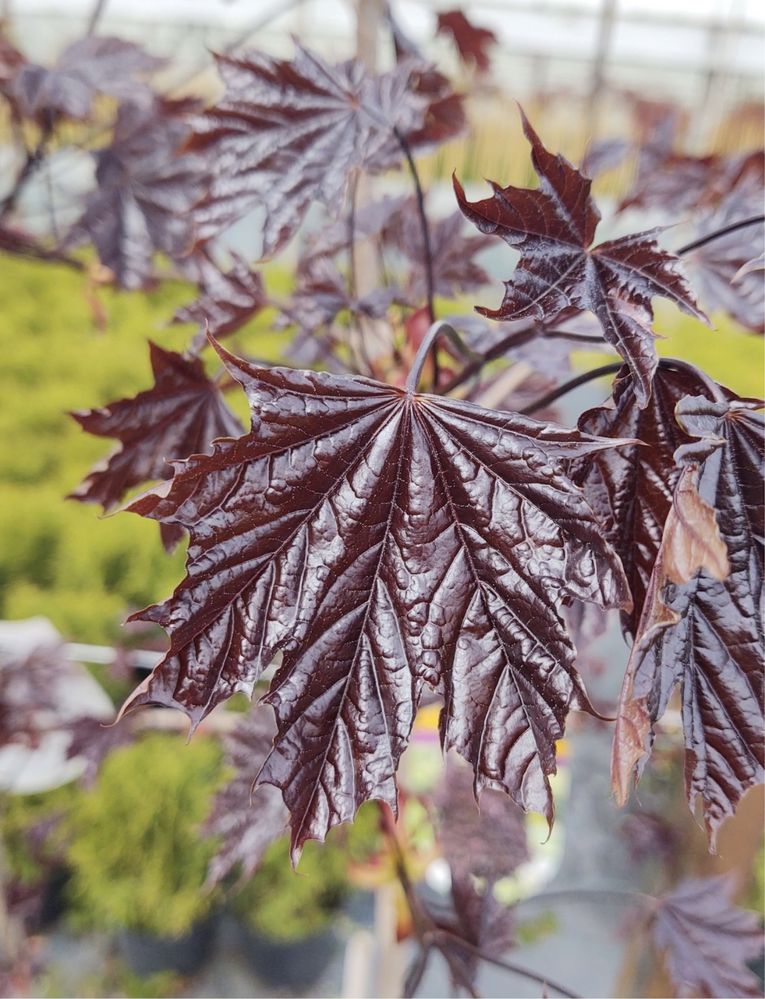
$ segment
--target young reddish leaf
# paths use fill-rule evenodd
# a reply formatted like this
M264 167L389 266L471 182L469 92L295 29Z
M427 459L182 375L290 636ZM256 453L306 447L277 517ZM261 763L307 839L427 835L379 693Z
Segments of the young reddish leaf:
M155 383L152 388L103 408L71 413L87 433L119 439L120 445L107 460L96 465L70 497L85 502L101 503L106 510L112 508L123 499L128 489L152 480L169 478L174 473L170 461L206 451L217 437L237 437L243 432L240 423L227 407L218 389L206 376L199 358L188 359L177 353L165 350L150 342L150 354ZM163 524L163 537L167 547L173 547L181 535L177 530L168 530Z
M200 280L202 294L196 301L178 310L173 317L173 323L198 323L204 336L207 332L219 338L237 331L264 308L267 302L265 290L260 273L252 271L243 258L233 253L234 266L224 274L207 258L203 266Z
M652 935L655 946L664 953L666 968L680 996L736 997L756 997L761 995L760 983L747 964L763 953L763 938L760 920L756 913L735 906L731 900L733 886L728 876L686 879L672 892L661 899L652 920Z
M211 236L259 204L266 210L262 254L271 255L291 238L312 201L318 200L336 211L343 201L348 180L356 169L383 169L396 164L403 155L396 132L418 144L417 133L426 127L434 97L414 90L420 79L413 64L401 64L389 73L371 77L360 63L351 60L334 66L298 45L292 62L253 52L244 57L216 56L217 64L227 89L223 99L200 120L191 147L206 152L216 162L211 189L197 213L202 235Z
M158 69L164 62L148 54L133 43L116 38L88 36L73 43L62 52L53 68L49 69L33 63L26 63L16 72L11 89L11 96L21 115L46 123L52 116L61 115L76 119L86 119L91 112L96 95L102 93L127 101L147 101L149 89L135 78Z
M765 534L762 472L765 461L764 423L751 412L763 404L720 393L716 402L700 396L684 398L676 407L677 417L693 441L678 448L677 459L687 467L676 486L675 514L669 516L630 658L620 701L612 767L615 790L624 800L634 768L640 773L650 752L654 725L664 712L674 686L681 685L686 754L686 787L691 808L701 798L709 839L714 848L717 829L749 787L763 780L765 761L763 705L763 627L760 615L763 596L763 538ZM727 553L727 564L711 522L714 517ZM698 497L689 489L698 465Z
M541 181L538 191L494 185L494 197L470 204L455 176L454 187L461 210L483 233L498 235L522 254L499 310L477 309L490 318L508 320L527 318L550 322L571 307L590 310L598 320L606 340L618 350L635 378L639 405L647 406L657 359L651 322L653 317L651 301L654 296L666 297L691 315L701 316L685 281L676 268L677 258L659 247L655 238L660 229L627 236L591 247L600 215L590 195L591 184L565 158L548 153L522 112L524 131L532 146L532 161Z
M432 259L433 289L436 294L452 299L464 292L471 291L489 283L489 275L475 260L476 255L487 248L489 241L486 236L465 236L463 216L457 211L449 216L430 223L430 236ZM407 286L407 295L413 304L421 304L426 294L425 252L421 224L414 199L407 199L396 213L392 215L383 230L383 240L406 256L412 268Z
M256 778L271 748L276 730L272 713L268 708L253 707L224 740L225 761L235 774L217 793L204 828L207 835L218 838L220 845L208 868L207 885L212 888L238 867L244 880L253 874L271 843L285 834L288 821L288 813L278 792L270 787L260 788L253 794Z
M634 636L644 606L647 587L658 555L663 531L679 472L674 456L677 448L691 439L677 423L674 413L676 405L685 396L705 392L705 378L688 367L673 369L670 362L660 362L654 380L652 398L647 408L640 409L633 379L625 371L616 379L612 398L607 405L589 410L580 417L578 429L593 435L618 438L631 437L642 443L594 455L582 462L573 474L605 529L606 537L618 553L624 567L632 595L633 609L622 617L625 631Z
M194 157L178 155L178 149L186 137L189 128L176 112L186 108L185 102L156 101L150 104L123 104L118 113L111 145L97 153L97 189L89 196L83 217L70 236L69 242L84 238L91 239L102 263L112 271L120 285L129 289L142 288L151 283L153 256L160 251L174 258L183 256L191 250L195 238L190 212L203 193L204 186L200 163Z
M700 300L708 311L723 311L745 327L759 333L765 332L765 283L756 268L748 266L763 252L763 226L760 222L716 238L684 255L690 273L698 287ZM761 215L764 196L763 185L763 161L761 156L751 158L748 167L713 211L697 226L697 236L701 238L737 222Z
M440 727L444 748L454 747L474 765L476 788L504 788L520 806L553 815L548 778L555 768L555 741L561 736L569 706L588 707L574 664L575 653L557 608L564 596L616 606L628 599L624 573L580 491L563 472L565 461L617 443L466 403L397 389L371 380L250 365L217 348L245 389L252 409L252 432L238 441L218 441L211 456L195 456L178 469L170 487L158 487L131 503L130 510L191 531L187 576L170 600L137 616L163 625L172 637L168 655L124 707L158 703L182 708L195 725L218 703L238 690L249 691L278 650L284 655L267 699L275 708L279 734L259 779L281 788L292 818L294 848L351 818L363 800L378 798L396 807L395 773L423 688L442 686L446 700Z
M472 24L461 10L456 9L439 13L437 17L437 32L451 36L457 48L462 61L469 66L473 66L483 73L489 69L490 62L488 51L497 41L497 37L491 30Z

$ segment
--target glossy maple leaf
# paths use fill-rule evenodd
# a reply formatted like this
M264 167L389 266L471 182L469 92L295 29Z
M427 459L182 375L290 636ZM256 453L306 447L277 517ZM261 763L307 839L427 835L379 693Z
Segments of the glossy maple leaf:
M682 713L686 752L686 788L691 809L700 798L710 842L714 846L717 830L749 787L763 780L765 763L763 702L763 571L765 435L763 421L752 413L763 404L717 390L712 400L706 396L685 397L676 407L676 415L692 442L680 446L676 455L684 470L675 489L675 503L668 517L620 697L612 769L615 788L622 801L626 796L633 770L641 771L650 752L654 723L663 715L675 685L682 687ZM691 473L699 478L697 488L677 496ZM721 553L715 550L715 521L723 544Z
M253 795L253 788L260 769L270 751L276 730L272 713L268 708L254 707L224 739L225 764L233 770L233 775L216 794L203 831L218 840L219 846L210 863L207 876L207 886L214 886L237 868L243 878L249 878L257 868L265 852L272 843L284 835L287 828L288 814L280 795L273 787L260 788Z
M524 131L532 146L532 161L541 183L538 190L494 186L492 198L470 203L455 176L454 189L462 212L483 232L499 236L521 252L520 260L499 309L478 308L481 313L497 320L533 319L550 322L570 308L587 309L598 319L605 339L620 352L636 381L636 391L641 406L649 404L652 378L658 361L651 326L653 296L665 297L693 316L701 317L686 282L677 269L678 258L658 247L656 230L626 236L591 247L600 214L590 194L591 181L582 176L568 161L547 151L521 111Z
M207 332L218 338L231 334L241 328L266 306L267 298L261 275L250 268L244 259L237 254L232 254L234 264L227 272L223 272L206 256L201 267L200 284L202 293L198 299L177 311L172 319L174 323L197 323L206 339Z
M83 217L69 238L69 243L86 238L92 240L101 262L113 272L119 284L130 289L143 288L151 283L153 257L162 251L172 258L182 257L191 251L196 237L190 211L201 197L206 185L200 161L190 155L179 155L178 150L188 135L188 127L183 117L188 103L156 100L148 104L122 104L118 113L111 144L96 154L96 190L89 195Z
M489 50L497 41L496 35L489 29L474 25L460 9L438 12L437 19L437 32L451 37L458 50L461 59L467 66L474 66L482 73L487 71L490 65Z
M654 944L663 954L667 970L680 996L737 997L755 997L761 995L761 987L757 977L747 965L763 953L763 936L759 918L756 913L737 907L732 901L733 884L727 875L686 879L672 892L661 899L652 918L651 932Z
M350 60L334 66L298 45L294 60L281 60L255 51L242 57L216 56L217 65L226 87L225 96L198 122L191 147L205 152L216 163L211 189L197 212L202 236L213 235L257 206L264 208L263 255L272 255L292 237L312 201L319 201L336 212L343 203L348 181L354 171L384 169L396 164L404 156L396 132L416 145L436 102L446 97L418 91L422 75L416 64L403 63L384 75L371 76L358 61Z
M138 498L128 508L191 533L186 577L169 600L137 616L160 624L171 634L170 651L124 707L156 703L182 708L194 724L235 691L248 691L279 650L284 656L266 699L275 709L279 734L258 780L281 788L291 815L294 849L352 817L362 801L376 797L396 807L395 774L423 689L441 687L445 696L440 729L444 748L455 748L474 765L476 789L503 788L523 807L554 815L547 776L555 770L555 740L561 737L568 708L589 704L574 666L575 653L556 606L564 596L615 605L628 599L622 569L582 495L564 473L564 461L616 443L521 417L363 379L251 365L217 347L232 374L244 385L252 411L252 432L238 441L219 441L210 456L196 456L178 468L173 481Z
M150 342L150 357L155 382L152 388L102 408L71 413L84 430L97 436L116 438L121 443L107 460L96 465L70 497L85 502L101 503L106 510L112 508L123 499L127 491L140 484L169 477L174 473L170 461L206 451L216 438L241 434L242 426L226 405L216 385L207 378L201 361L197 358L188 359L177 353L165 350ZM163 539L167 547L172 547L180 537L180 531L163 527Z
M578 425L583 432L604 437L633 438L642 443L602 452L584 460L572 474L576 482L583 486L586 497L605 529L607 538L620 556L632 592L633 608L622 616L625 631L634 636L641 615L650 578L658 555L665 523L680 470L675 461L675 449L691 441L675 418L675 407L683 397L705 392L706 378L686 365L673 367L671 361L661 361L654 377L652 397L648 406L641 410L633 381L625 368L616 379L612 398L606 405L589 410L580 417Z
M139 102L149 100L150 91L138 78L154 71L163 64L163 60L151 56L134 43L113 37L89 36L73 43L64 49L51 69L31 62L21 65L14 75L10 96L21 115L46 123L53 116L62 115L75 119L85 119L90 115L96 97L100 92L125 101Z

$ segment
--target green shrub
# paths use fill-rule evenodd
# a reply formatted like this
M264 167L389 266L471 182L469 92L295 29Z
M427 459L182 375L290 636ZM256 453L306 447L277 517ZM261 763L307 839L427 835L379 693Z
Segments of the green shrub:
M67 823L70 840L68 859L73 871L71 898L75 922L82 927L127 928L169 936L182 934L210 910L214 898L202 891L206 870L216 844L202 837L199 828L209 810L211 797L223 777L220 749L213 740L199 736L187 745L181 736L154 733L129 747L116 750L106 759L94 788L81 796Z
M36 884L45 876L48 865L56 863L63 854L63 837L61 827L66 823L66 817L75 806L79 792L75 785L67 785L47 792L21 795L4 793L0 795L0 840L3 862L10 877L28 885ZM44 829L48 834L40 834Z
M245 924L253 930L275 941L287 942L296 940L321 932L332 922L349 891L345 857L341 848L333 841L322 845L312 842L306 844L297 871L293 871L290 859L289 842L286 838L278 841L269 848L256 872L234 899L233 907Z

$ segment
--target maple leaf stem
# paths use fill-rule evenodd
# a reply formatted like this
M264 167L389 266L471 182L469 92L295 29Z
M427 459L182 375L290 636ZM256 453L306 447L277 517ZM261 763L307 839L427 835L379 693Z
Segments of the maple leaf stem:
M450 324L443 320L439 320L432 324L419 347L411 366L406 382L405 389L407 393L412 394L416 392L424 364L428 353L432 349L439 334L445 334L461 352L466 353L467 351L458 334Z
M519 412L524 415L529 415L543 408L569 392L593 380L619 371L623 366L623 362L619 361L590 370L562 384L520 410Z
M27 149L26 158L17 176L14 186L0 204L0 221L4 219L14 208L23 189L32 176L44 161L47 150L47 145L51 135L53 127L52 117L48 114L39 139L34 149Z
M433 258L430 232L425 206L424 194L419 175L409 144L399 129L394 127L393 131L406 159L415 190L424 254L427 307L430 322L435 323L436 319L434 297L434 287ZM432 355L434 371L433 376L433 387L438 386L439 372L437 352L434 345Z
M676 252L679 255L688 253L705 245L717 239L746 227L765 222L765 215L758 215L731 224L697 239L679 248Z

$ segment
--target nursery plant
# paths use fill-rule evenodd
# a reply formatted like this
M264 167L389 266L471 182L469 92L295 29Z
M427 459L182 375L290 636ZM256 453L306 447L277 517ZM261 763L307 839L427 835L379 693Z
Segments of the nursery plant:
M687 802L706 829L710 847L748 789L763 781L763 402L736 393L685 359L658 356L655 299L695 318L698 339L714 337L707 316L725 311L754 335L763 333L763 152L681 154L658 111L623 148L590 149L586 166L594 172L624 155L635 161L635 181L620 209L643 207L694 230L683 244L671 227L631 231L619 210L603 226L588 172L555 152L529 117L514 105L536 180L529 188L493 178L486 187L454 174L452 213L434 213L417 161L468 131L467 90L490 72L493 35L455 11L437 21L466 63L459 90L404 34L389 9L390 60L380 72L356 58L335 64L297 43L290 58L238 46L215 56L223 94L211 104L151 88L158 61L133 44L98 34L98 20L49 67L32 63L6 39L0 52L0 89L19 142L19 166L0 208L0 250L81 270L93 297L104 283L146 290L170 274L197 282L198 296L167 319L197 325L183 352L149 341L152 380L137 394L72 414L85 432L117 441L71 496L157 520L165 547L187 546L186 572L170 597L132 616L168 632L168 652L121 710L159 704L186 712L193 730L235 693L263 695L228 747L238 771L210 821L221 837L212 882L240 865L260 879L285 877L287 863L374 800L420 948L404 989L414 994L433 951L443 954L456 987L476 995L476 967L485 960L545 983L506 957L514 926L493 889L524 857L522 810L556 817L550 781L570 711L583 712L613 725L613 791L622 805L650 762L655 735L673 696L681 703ZM111 754L74 820L71 856L82 910L106 924L182 933L210 904L201 889L213 849L195 838L218 773L217 751L201 734L181 753L157 735ZM677 992L756 996L758 981L746 964L762 951L759 919L733 904L731 883L696 877L637 903L640 925L662 953ZM416 890L397 828L397 770L420 706L440 700L440 742L470 770L467 804L461 777L432 805L442 850L451 870L452 912L435 912ZM35 229L24 217L24 197L68 142L95 161L94 185L69 217ZM606 610L619 611L627 666L614 718L589 698L577 661ZM551 407L576 387L606 377L605 401L564 426ZM247 326L268 307L282 333L284 366L265 362ZM242 220L259 229L261 248L255 262L227 249L227 230ZM284 253L294 276L287 294L270 289L265 263ZM610 355L602 365L572 376L572 353L584 348ZM492 248L507 270L504 285L490 279L480 256ZM249 430L228 400L246 396ZM477 821L472 799L479 802L496 840ZM258 921L285 901L273 892ZM333 864L312 845L312 864ZM160 830L179 837L170 852Z
M107 755L93 788L81 791L79 799L64 821L69 841L66 857L73 872L69 890L74 920L79 927L112 930L134 930L162 937L181 937L210 913L216 895L202 890L214 843L201 835L200 829L222 775L220 751L214 740L200 738L186 751L182 740L173 735L151 733Z

